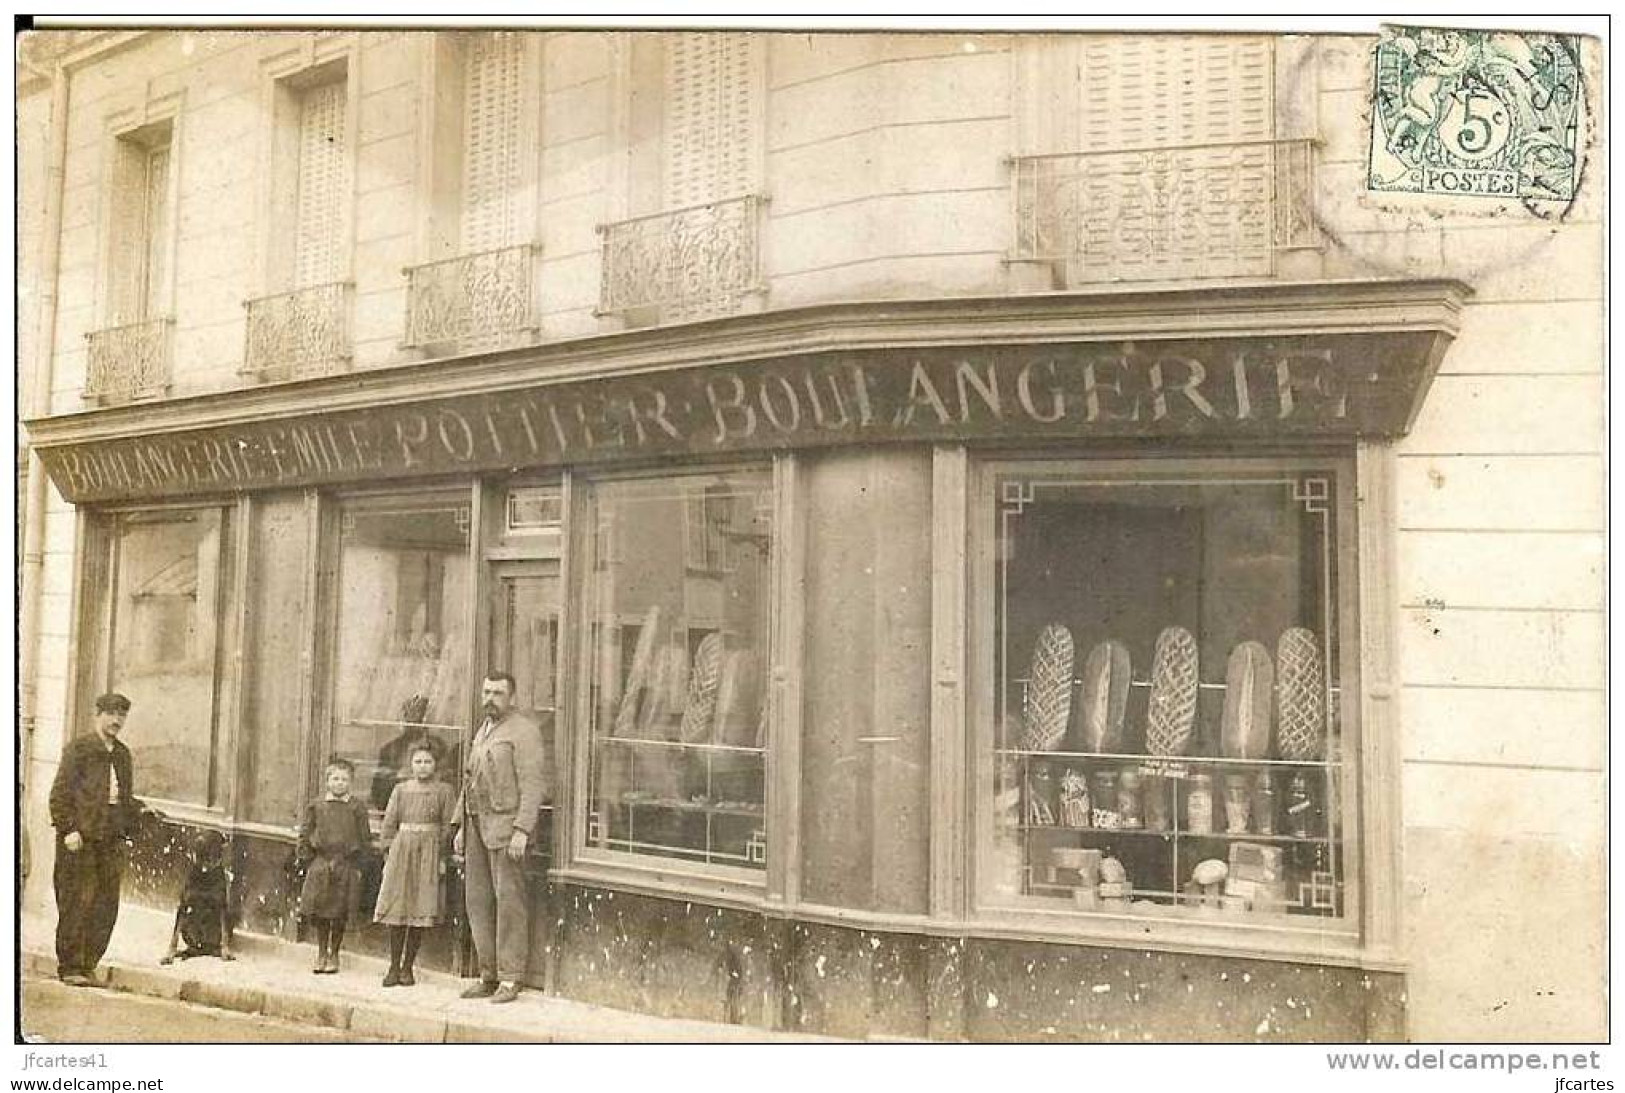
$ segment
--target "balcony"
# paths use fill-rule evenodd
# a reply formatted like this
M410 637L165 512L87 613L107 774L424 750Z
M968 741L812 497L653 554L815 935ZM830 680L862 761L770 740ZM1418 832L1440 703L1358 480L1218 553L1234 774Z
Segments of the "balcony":
M83 394L86 399L106 404L115 404L159 397L167 390L170 377L172 319L165 317L115 327L87 334L88 360Z
M247 331L243 372L266 382L326 375L346 370L352 355L351 316L351 285L347 282L335 282L247 301Z
M534 333L536 326L532 295L532 244L523 244L411 267L405 271L410 280L405 345L420 348L444 343L492 340Z
M1011 261L1050 263L1069 286L1117 282L1272 276L1281 252L1318 248L1319 240L1313 213L1313 140L1295 139L1015 157L1011 162L1014 178L1014 244Z
M661 308L666 317L692 317L736 310L743 296L765 291L761 262L761 211L767 199L759 195L748 195L600 225L603 253L599 313L613 314L648 308Z

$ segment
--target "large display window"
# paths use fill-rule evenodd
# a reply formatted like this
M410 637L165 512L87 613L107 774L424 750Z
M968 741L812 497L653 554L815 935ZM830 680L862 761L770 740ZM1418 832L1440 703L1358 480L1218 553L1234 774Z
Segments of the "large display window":
M1097 461L986 464L979 489L981 535L977 582L988 642L979 646L989 674L981 697L977 823L977 898L982 908L1076 916L1079 921L1168 919L1317 932L1355 932L1358 912L1357 762L1354 660L1349 468L1335 461Z
M208 508L122 513L111 517L108 574L111 591L103 657L106 674L95 690L116 689L132 699L132 722L139 730L128 735L143 796L207 808L222 806L226 783L219 729L221 676L222 620L227 618L230 520L226 509Z
M773 539L773 472L766 468L585 483L581 571L584 662L579 681L587 746L582 857L760 874L767 865L766 805L770 580Z
M438 753L437 777L456 786L470 711L470 519L469 494L461 493L345 499L338 507L337 565L332 609L335 615L330 751L356 765L355 791L381 812L398 780L410 776L411 747L425 739Z

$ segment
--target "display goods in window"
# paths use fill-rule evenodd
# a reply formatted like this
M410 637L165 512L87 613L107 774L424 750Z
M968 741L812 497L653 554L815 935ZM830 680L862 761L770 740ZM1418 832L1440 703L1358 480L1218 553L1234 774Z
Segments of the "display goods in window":
M660 607L656 605L648 608L640 627L631 665L626 676L619 707L611 734L617 737L631 736L636 725L640 698L650 675L654 649L655 635L660 621Z
M1199 773L1192 776L1186 796L1186 829L1193 834L1210 834L1213 829L1213 804L1211 776L1205 773Z
M1268 651L1264 645L1255 641L1246 641L1237 645L1230 656L1227 668L1221 738L1222 753L1229 759L1259 760L1267 757L1270 737L1274 674Z
M723 658L723 640L720 632L714 631L705 635L695 650L693 666L689 674L688 691L680 731L681 739L687 743L701 743L710 736L715 718Z
M1065 736L1070 716L1073 686L1074 648L1073 636L1065 626L1052 623L1044 627L1039 636L1032 656L1026 700L1023 745L1028 751L1053 751L1059 747Z
M1326 724L1324 673L1321 655L1314 633L1305 628L1290 628L1282 634L1277 647L1278 674L1276 683L1279 712L1277 735L1282 758L1303 763L1320 758L1324 747Z
M1065 769L1061 779L1060 798L1060 818L1062 826L1081 829L1091 827L1091 807L1087 776L1077 769L1069 767Z
M1048 763L1037 762L1029 767L1026 792L1027 806L1027 823L1036 826L1055 826L1058 806L1057 790Z
M1229 772L1224 776L1224 808L1227 834L1247 834L1251 831L1252 789L1252 779L1247 773Z
M1107 640L1095 645L1085 662L1082 693L1083 727L1083 750L1098 753L1117 753L1123 750L1124 726L1131 675L1130 655L1126 647L1121 641Z
M1150 700L1146 733L1147 750L1154 755L1175 756L1184 754L1191 738L1196 711L1199 686L1198 648L1190 631L1177 625L1162 630L1157 639L1153 657Z
M717 702L715 740L736 747L762 747L762 710L752 702L752 693L755 689L756 657L746 649L727 652L724 658Z

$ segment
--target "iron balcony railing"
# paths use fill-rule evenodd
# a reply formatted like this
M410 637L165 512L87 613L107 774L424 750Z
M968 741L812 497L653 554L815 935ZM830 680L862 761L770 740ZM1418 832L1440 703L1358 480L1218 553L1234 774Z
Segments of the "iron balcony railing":
M173 319L164 317L119 326L87 334L87 367L83 395L88 399L109 404L161 397L169 386Z
M1014 157L1013 161L1014 233L1012 260L1052 263L1064 272L1067 284L1272 275L1279 252L1319 246L1313 207L1314 140L1298 139L1222 143Z
M348 282L337 282L303 288L245 302L247 327L243 373L269 381L324 375L346 370L352 357L351 311L352 285Z
M406 269L409 285L405 343L413 347L531 333L535 328L533 301L533 246L529 243L459 256Z
M659 308L668 313L665 317L717 313L735 310L744 296L765 291L761 260L761 216L767 197L750 194L600 225L603 253L599 313L612 314L643 308Z

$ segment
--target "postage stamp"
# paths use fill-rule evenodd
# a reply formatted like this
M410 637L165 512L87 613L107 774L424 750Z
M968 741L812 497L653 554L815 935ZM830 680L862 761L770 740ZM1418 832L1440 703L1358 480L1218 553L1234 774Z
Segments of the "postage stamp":
M1579 40L1576 36L1479 30L1390 27L1375 51L1368 186L1371 191L1498 198L1535 202L1571 202L1579 185L1584 129Z

